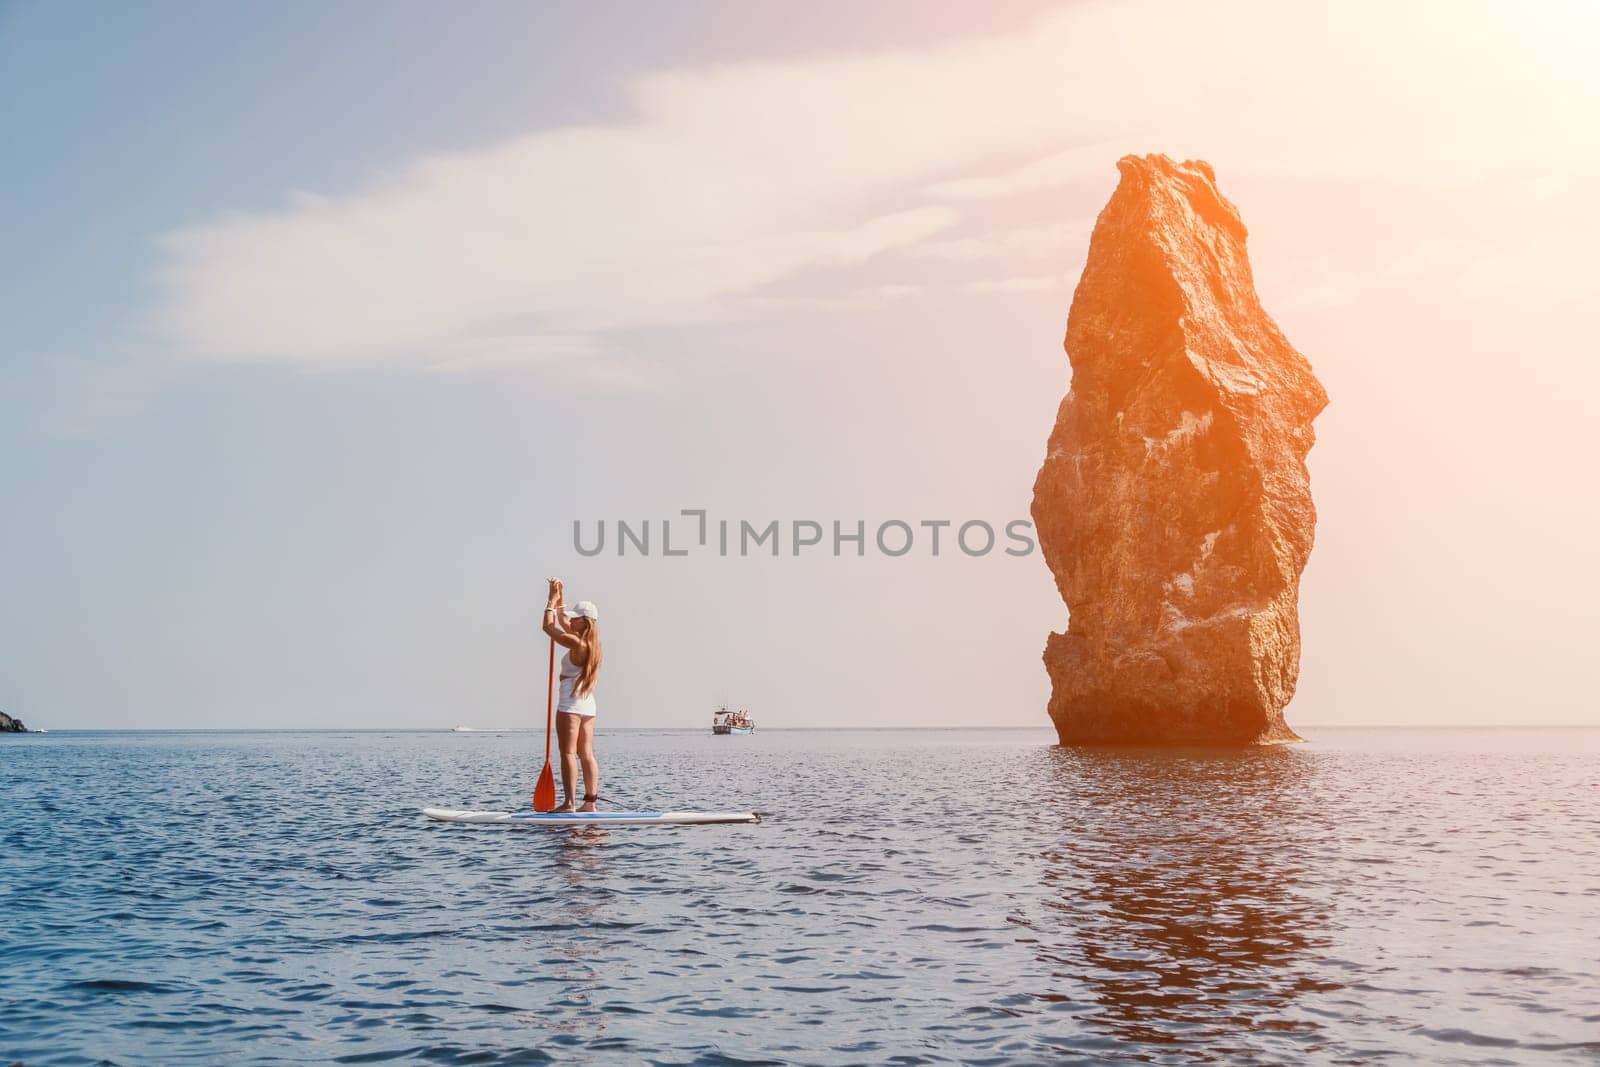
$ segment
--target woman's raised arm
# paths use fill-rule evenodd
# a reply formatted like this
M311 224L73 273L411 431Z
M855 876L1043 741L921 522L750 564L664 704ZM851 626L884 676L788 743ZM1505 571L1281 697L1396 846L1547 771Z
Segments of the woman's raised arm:
M581 645L577 638L565 630L562 625L564 606L562 583L558 578L551 578L543 618L543 631L557 643L570 650L580 648Z

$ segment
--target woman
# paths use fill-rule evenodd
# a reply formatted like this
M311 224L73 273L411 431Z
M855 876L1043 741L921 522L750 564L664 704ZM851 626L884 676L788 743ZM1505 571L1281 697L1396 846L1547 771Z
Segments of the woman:
M593 812L598 798L599 774L593 746L596 707L594 688L602 657L598 628L598 613L593 601L580 601L570 609L565 608L563 587L559 579L551 578L542 629L557 643L567 650L561 661L559 699L556 710L556 727L561 759L564 804L553 810L558 813L578 811ZM575 808L577 770L580 759L585 789L582 806ZM563 617L569 620L571 629L563 628Z

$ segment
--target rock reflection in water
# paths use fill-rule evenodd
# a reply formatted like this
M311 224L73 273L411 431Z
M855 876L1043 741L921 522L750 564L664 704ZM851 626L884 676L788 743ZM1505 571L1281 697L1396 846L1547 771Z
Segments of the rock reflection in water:
M1041 854L1048 892L1041 911L1017 919L1037 935L1037 953L1058 985L1040 992L1045 999L1081 1003L1080 1021L1126 1042L1249 1060L1250 1055L1237 1036L1272 1029L1309 1050L1322 1044L1317 1022L1293 1010L1301 992L1332 987L1313 978L1309 958L1324 942L1325 909L1298 890L1308 846L1297 809L1307 803L1312 762L1293 749L1151 751L1054 748L1041 753L1054 787L1044 814L1055 843Z

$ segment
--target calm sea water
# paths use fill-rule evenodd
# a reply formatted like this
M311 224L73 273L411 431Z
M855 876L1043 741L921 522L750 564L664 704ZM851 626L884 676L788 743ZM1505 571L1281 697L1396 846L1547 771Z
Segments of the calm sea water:
M501 808L523 804L542 755L542 735L416 733L58 734L0 739L0 1063L65 1064L654 1062L667 1064L852 1063L1288 1062L1369 1059L1440 1063L1595 1062L1600 1050L1600 731L1321 731L1310 745L1246 753L1077 752L1052 747L1047 732L774 732L714 740L707 732L601 732L607 794L640 806L762 810L760 826L520 830L428 824L416 812L424 804Z

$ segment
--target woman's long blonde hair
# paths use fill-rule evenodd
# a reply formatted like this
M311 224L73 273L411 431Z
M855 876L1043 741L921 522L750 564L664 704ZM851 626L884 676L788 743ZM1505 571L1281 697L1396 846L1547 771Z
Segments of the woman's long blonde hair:
M602 652L597 620L585 616L588 626L583 633L572 633L586 653L573 686L573 695L580 698L588 695L593 691L602 657Z

